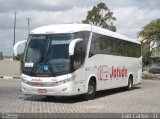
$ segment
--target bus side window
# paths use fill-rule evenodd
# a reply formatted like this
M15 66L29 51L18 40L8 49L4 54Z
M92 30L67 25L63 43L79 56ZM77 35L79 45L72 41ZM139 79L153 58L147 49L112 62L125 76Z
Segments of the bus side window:
M83 51L83 49L82 45L83 47L83 42L81 42L83 41L79 42L75 45L74 54L74 70L79 69L77 68L81 68L79 67L83 64L84 60L85 54Z

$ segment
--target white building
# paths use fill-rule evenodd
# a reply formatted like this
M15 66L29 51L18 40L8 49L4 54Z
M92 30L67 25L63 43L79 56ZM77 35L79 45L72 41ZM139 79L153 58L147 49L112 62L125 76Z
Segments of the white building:
M150 45L151 57L154 57L152 58L156 57L160 57L160 40L157 39L157 40L151 42Z

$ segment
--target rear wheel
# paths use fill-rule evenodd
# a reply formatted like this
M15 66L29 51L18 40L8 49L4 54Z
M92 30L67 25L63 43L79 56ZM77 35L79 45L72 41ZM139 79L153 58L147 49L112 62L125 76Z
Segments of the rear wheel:
M96 89L96 83L92 80L91 80L88 85L88 90L86 94L84 94L84 99L89 100L94 98L95 97Z
M127 88L126 86L127 90L131 90L133 87L133 80L131 76L130 76L128 80L128 84Z

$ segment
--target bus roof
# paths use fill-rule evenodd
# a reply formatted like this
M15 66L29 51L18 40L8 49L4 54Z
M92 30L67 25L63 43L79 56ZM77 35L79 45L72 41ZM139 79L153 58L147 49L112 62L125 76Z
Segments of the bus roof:
M120 34L116 32L108 31L110 30L105 29L95 26L88 24L58 24L54 25L48 25L37 28L31 31L31 34L52 34L67 33L72 33L80 31L93 31L93 32L109 36L117 38L124 40L130 41L136 43L140 44L140 42L135 40L136 39L132 39Z

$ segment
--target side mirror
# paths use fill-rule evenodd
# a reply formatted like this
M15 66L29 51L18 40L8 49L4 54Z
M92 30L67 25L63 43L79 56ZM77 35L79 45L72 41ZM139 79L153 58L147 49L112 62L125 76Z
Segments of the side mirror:
M26 40L22 40L24 41L20 41L15 44L13 50L14 52L14 56L17 56L17 50L19 46L26 43L28 41Z
M70 56L74 55L74 51L76 43L81 42L79 41L83 41L84 40L80 38L76 38L78 39L75 39L72 41L71 42L69 45L69 54Z

